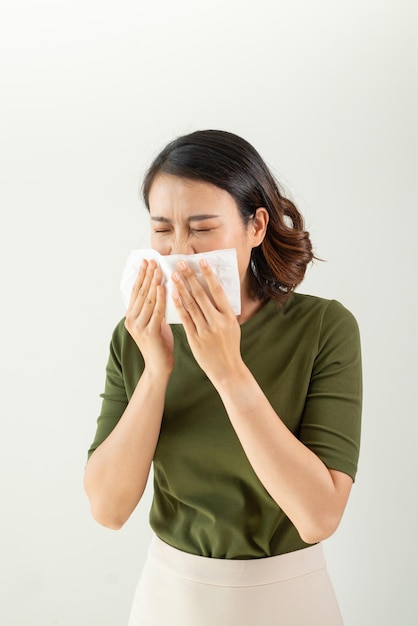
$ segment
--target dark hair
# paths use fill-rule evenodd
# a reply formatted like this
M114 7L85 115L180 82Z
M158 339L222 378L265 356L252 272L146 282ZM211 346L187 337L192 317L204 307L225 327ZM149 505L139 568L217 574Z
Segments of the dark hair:
M259 154L247 141L232 133L218 130L202 130L181 136L168 144L154 160L145 175L142 190L146 207L149 211L149 193L155 178L159 173L170 174L179 177L210 183L226 191L235 199L244 224L248 224L254 217L257 208L265 207L270 215L264 240L258 247L253 249L251 261L252 279L251 287L255 296L261 299L270 297L275 299L279 304L284 304L298 284L303 280L308 263L314 259L309 233L304 230L303 218L293 203L283 195L278 184Z

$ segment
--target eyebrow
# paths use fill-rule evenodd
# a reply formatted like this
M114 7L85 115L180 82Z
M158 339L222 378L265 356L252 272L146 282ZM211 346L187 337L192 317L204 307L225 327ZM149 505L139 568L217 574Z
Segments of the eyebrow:
M219 215L211 214L199 214L197 215L193 215L189 217L187 221L191 222L194 221L201 221L210 219L220 217ZM172 223L172 221L165 217L161 216L151 216L151 220L164 223Z

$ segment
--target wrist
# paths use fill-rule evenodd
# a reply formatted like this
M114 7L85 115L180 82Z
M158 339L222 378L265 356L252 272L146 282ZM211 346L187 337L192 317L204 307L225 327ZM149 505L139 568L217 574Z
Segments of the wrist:
M149 364L145 363L145 367L142 376L146 378L151 384L166 385L168 384L173 368L173 366L167 365L159 367L154 364Z
M209 377L212 383L218 391L218 392L232 390L249 383L253 378L252 374L243 361L230 368L228 370L224 369Z

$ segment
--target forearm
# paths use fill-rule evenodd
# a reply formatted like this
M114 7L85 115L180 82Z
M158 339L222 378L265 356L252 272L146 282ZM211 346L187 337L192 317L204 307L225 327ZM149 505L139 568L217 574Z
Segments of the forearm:
M167 384L169 377L155 376L145 369L127 407L115 428L102 444L93 452L86 466L84 481L85 490L90 501L93 517L100 523L111 528L120 528L129 517L141 498L146 485L160 430Z
M214 382L224 404L232 425L255 472L265 488L294 524L302 537L308 543L314 543L332 534L339 523L348 495L347 486L351 484L349 477L342 477L342 489L334 483L335 476L316 455L292 434L274 410L249 370L244 365L233 374Z

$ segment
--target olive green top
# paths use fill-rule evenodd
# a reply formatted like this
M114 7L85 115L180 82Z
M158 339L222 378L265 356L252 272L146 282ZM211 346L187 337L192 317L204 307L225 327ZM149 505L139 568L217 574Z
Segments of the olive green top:
M247 559L271 556L297 550L306 546L294 526L261 484L247 458L217 392L192 356L182 325L173 325L175 364L168 386L160 436L154 458L154 496L150 514L151 527L163 541L185 552L217 558ZM249 320L242 325L241 352L244 360L280 418L300 440L320 457L327 467L341 471L355 478L359 451L362 385L359 331L353 315L338 302L295 293L281 311L273 301L269 301ZM90 449L89 454L109 435L125 409L144 367L142 356L121 319L112 336L103 401L95 439Z

